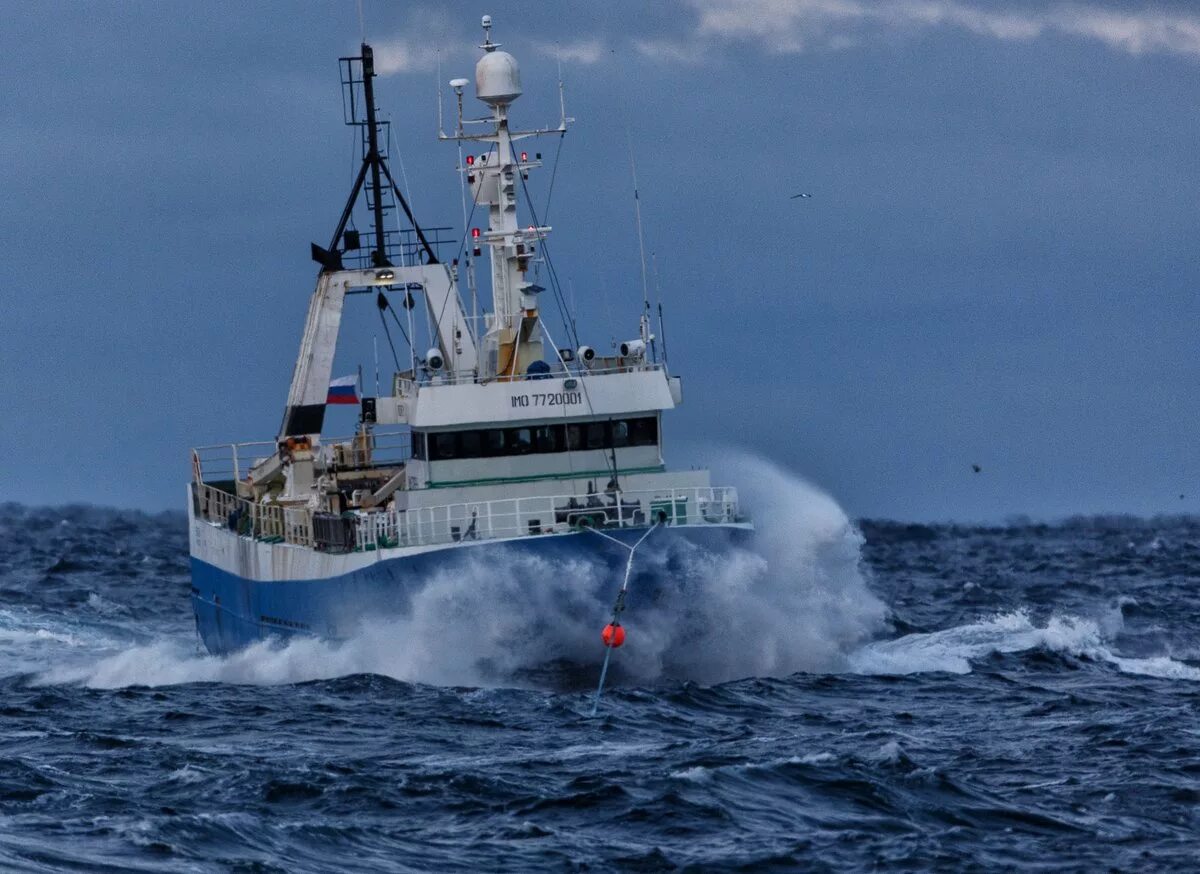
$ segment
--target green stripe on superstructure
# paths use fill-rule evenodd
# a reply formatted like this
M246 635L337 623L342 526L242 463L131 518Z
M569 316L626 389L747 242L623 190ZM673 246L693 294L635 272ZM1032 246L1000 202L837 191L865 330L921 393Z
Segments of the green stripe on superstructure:
M515 483L532 482L546 480L565 480L612 475L612 468L600 470L558 473L527 476L440 482L429 482L426 488L446 488ZM618 470L616 476L621 476L635 474L665 472L665 464L656 466Z

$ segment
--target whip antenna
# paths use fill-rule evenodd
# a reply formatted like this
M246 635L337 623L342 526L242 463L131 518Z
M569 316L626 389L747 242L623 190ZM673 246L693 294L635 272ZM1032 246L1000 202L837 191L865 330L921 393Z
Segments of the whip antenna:
M634 193L635 217L639 246L643 292L644 310L648 311L650 307L648 296L648 279L646 258L638 186L634 156L630 131L627 125L626 131Z

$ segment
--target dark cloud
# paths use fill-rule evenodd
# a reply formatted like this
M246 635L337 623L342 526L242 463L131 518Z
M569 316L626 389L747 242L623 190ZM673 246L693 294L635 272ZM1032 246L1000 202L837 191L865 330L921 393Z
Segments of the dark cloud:
M648 243L659 264L673 367L685 375L687 403L667 426L674 460L721 465L714 444L736 441L777 457L833 490L855 514L995 518L1013 511L1156 510L1200 475L1193 434L1200 412L1194 330L1198 315L1196 114L1191 112L1200 66L1180 51L1131 52L1053 28L1035 39L998 38L960 26L910 27L894 39L872 24L872 37L802 52L778 51L747 37L697 36L697 4L494 4L497 37L522 59L526 93L515 109L522 124L557 120L555 43L564 47L568 110L580 120L565 142L551 212L553 257L593 346L633 332L641 295L627 144L634 142ZM10 8L0 46L6 88L0 98L6 310L0 329L4 382L0 499L179 506L191 444L269 437L278 423L313 277L307 243L327 238L350 180L354 136L342 127L336 58L356 47L360 31L352 3L291 5L42 5ZM418 211L429 224L461 225L453 150L434 142L436 49L443 48L443 79L471 70L480 7L466 3L415 9L366 3L367 35L425 52L379 85ZM339 366L372 368L370 311L352 310ZM1194 15L1187 5L1087 2L1086 9ZM1035 15L1058 4L969 4L972 8ZM968 462L980 462L987 479L962 477ZM548 173L531 181L544 199Z

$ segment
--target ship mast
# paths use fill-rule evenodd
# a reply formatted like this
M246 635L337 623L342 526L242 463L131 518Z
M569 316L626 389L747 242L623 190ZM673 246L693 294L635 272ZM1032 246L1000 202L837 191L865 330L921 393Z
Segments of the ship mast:
M541 166L540 159L529 160L527 153L517 154L513 142L532 136L565 132L568 121L564 114L558 127L516 132L509 127L509 107L522 93L519 67L515 58L491 40L491 16L482 17L485 40L480 47L484 52L475 69L476 97L491 108L491 118L464 121L462 114L462 88L466 80L453 80L451 84L458 96L458 127L453 135L439 134L440 139L478 141L492 144L492 150L477 159L472 155L460 170L465 172L476 203L488 207L489 224L486 230L472 229L474 240L488 247L491 266L493 309L483 341L484 356L480 366L482 378L504 380L522 377L531 364L543 358L538 296L544 289L529 278L529 269L550 226L520 228L517 213L517 190L532 168ZM493 129L485 133L467 134L465 124L487 124Z
M377 110L374 99L373 86L374 71L373 52L370 46L363 42L361 59L363 79L363 89L367 124L368 150L364 160L364 165L369 165L371 172L371 192L373 196L373 217L375 236L375 246L372 256L373 266L378 267L392 266L386 257L381 170L384 161L379 150L376 114Z
M360 57L344 57L339 60L348 67L343 81L348 87L351 117L346 124L365 127L366 143L362 163L328 248L312 244L312 259L322 265L323 272L342 270L342 249L352 249L358 246L347 244L343 236L365 182L370 173L369 200L371 204L375 238L371 256L373 267L393 267L387 255L386 232L384 220L384 177L412 227L429 264L438 263L438 258L391 173L384 155L379 147L379 125L373 87L375 74L372 47L363 42ZM358 83L353 74L353 62L358 62L361 70L365 120L360 120L354 100L354 85Z

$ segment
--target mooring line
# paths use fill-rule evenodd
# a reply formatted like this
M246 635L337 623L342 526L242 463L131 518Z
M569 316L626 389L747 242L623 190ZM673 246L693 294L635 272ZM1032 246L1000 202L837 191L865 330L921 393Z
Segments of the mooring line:
M638 540L632 547L620 540L592 527L586 529L625 548L629 553L624 578L614 605L612 619L602 632L602 638L606 648L606 652L592 709L590 716L596 716L613 650L624 643L625 633L619 622L619 616L625 607L625 598L631 575L635 552L651 533L659 526L660 522L655 522Z

